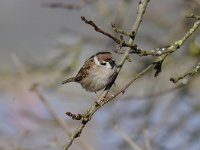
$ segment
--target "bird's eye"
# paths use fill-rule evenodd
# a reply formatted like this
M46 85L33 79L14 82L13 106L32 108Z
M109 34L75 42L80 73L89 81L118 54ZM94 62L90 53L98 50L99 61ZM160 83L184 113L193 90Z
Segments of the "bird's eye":
M106 62L100 62L101 65L105 66L106 64Z

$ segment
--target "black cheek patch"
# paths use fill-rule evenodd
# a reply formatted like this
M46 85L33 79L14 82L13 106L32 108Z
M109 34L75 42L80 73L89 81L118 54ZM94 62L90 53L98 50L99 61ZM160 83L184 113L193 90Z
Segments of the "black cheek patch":
M105 66L106 64L106 62L100 62L101 65Z
M115 66L115 61L111 61L109 62L112 68Z

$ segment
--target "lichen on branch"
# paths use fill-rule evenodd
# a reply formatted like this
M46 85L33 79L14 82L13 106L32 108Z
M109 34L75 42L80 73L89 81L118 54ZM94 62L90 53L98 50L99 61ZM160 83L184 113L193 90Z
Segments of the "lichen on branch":
M142 76L148 71L154 67L155 71L156 69L155 76L157 76L161 71L163 62L168 55L174 52L179 49L192 34L196 31L200 24L200 17L195 15L191 15L188 17L193 18L197 19L196 20L194 24L185 35L180 40L176 41L171 45L170 46L159 49L153 50L143 50L137 47L137 46L134 42L134 40L137 34L140 25L143 19L143 16L147 7L149 0L140 0L139 5L137 16L134 24L133 25L132 29L129 33L124 31L123 30L118 28L113 24L112 25L113 30L117 33L120 34L119 37L116 37L107 32L103 30L95 24L95 22L91 20L87 20L84 16L81 17L82 21L91 26L95 29L95 31L100 33L108 37L114 41L119 47L120 49L121 51L115 51L123 54L120 61L117 63L118 69L116 75L111 85L104 91L99 100L94 102L85 113L77 115L67 111L67 115L73 119L82 121L78 128L74 131L68 140L63 147L62 150L68 150L76 138L80 136L83 130L87 124L92 118L96 111L98 111L101 107L115 99L118 95L123 94L130 85L136 80ZM158 56L155 60L154 62L153 62L143 70L140 72L134 77L118 91L113 95L109 97L107 96L114 82L117 78L124 64L128 59L130 54L137 54L140 56L145 56L149 55L154 56ZM130 40L126 41L124 40L123 36L128 36ZM128 49L122 50L121 50L124 47ZM193 71L192 74L190 71L189 75L193 75ZM199 69L198 67L197 72Z

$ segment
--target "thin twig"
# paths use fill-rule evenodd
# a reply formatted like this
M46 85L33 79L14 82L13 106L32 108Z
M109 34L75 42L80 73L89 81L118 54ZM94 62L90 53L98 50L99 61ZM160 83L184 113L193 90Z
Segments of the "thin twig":
M71 3L73 2L69 3L71 2L55 2L57 1L53 2L47 2L42 4L43 7L55 8L70 9L79 9L86 5L87 4L89 4L96 1L94 0L83 0L79 2L74 3L76 2Z
M123 138L130 146L133 150L143 150L140 146L129 137L119 126L115 125L114 128Z
M148 50L137 48L136 46L129 52L132 54L138 54L140 56L158 56L167 55L172 53L178 50L192 34L197 30L200 25L200 16L192 14L185 16L188 18L192 18L196 19L196 20L193 25L185 35L181 39L176 41L172 44L171 45L166 47L153 49L148 49ZM115 24L112 24L113 29L118 33L120 33L124 35L129 36L133 39L134 37L133 33L135 33L136 32L128 33L116 27ZM122 54L126 52L122 50L120 50L120 51L116 50L115 52ZM129 46L133 44L130 44L130 43L126 46L131 48L133 48Z
M38 84L34 84L34 86L33 84L31 90L35 92L37 95L40 101L41 100L43 103L47 108L49 112L53 117L58 124L62 127L67 134L70 134L71 130L70 128L57 113L51 105L46 99L43 95L38 88L40 88L37 86L39 86Z
M32 84L31 90L35 92L38 96L39 98L47 108L49 112L58 124L59 125L62 127L65 132L69 135L71 134L71 130L69 126L58 114L54 109L50 103L48 101L43 95L38 88L39 88L38 85L39 84L34 84L33 86ZM94 148L90 145L85 142L86 141L80 140L80 143L85 149L90 150L94 150Z
M196 20L193 25L185 35L186 36L184 36L179 40L175 42L171 45L167 47L161 48L155 49L157 50L151 49L153 50L147 50L137 49L136 51L134 50L131 51L131 53L135 53L141 56L146 56L150 55L155 56L159 56L172 53L179 49L192 34L197 30L200 25L200 16L192 14L190 15L185 16L188 18L192 18L196 19Z
M145 146L145 150L152 150L151 144L148 131L145 129L144 131L143 129L144 140Z
M71 145L75 139L76 138L80 136L85 126L92 117L95 112L104 105L108 103L109 102L110 102L115 98L122 93L123 94L126 89L136 80L153 67L153 64L150 65L142 71L135 76L131 81L114 95L108 99L104 100L103 103L102 102L100 106L97 102L94 102L94 103L87 111L83 116L85 122L80 125L74 132L73 134L68 141L63 147L63 150L67 150Z
M140 95L142 96L137 95L139 96L135 95L137 96L127 96L124 98L122 99L125 100L130 100L128 99L134 100L132 99L138 100L149 99L162 96L166 94L168 94L175 91L176 90L180 89L186 86L187 84L188 86L188 82L186 85L186 83L182 83L179 85L174 87L161 91L158 92L145 95Z
M110 38L111 39L121 47L130 47L132 49L136 50L137 46L135 45L130 44L125 42L124 40L120 39L117 38L113 36L109 33L104 31L99 27L91 20L87 20L84 16L81 16L82 21L83 21L87 24L91 25L95 30L95 31L100 33Z
M130 36L130 33L124 31L116 26L116 24L112 23L111 25L114 31L121 34L126 36Z
M68 150L68 149L76 138L80 136L83 130L87 123L91 120L94 113L100 108L104 105L111 101L115 98L122 93L122 95L131 84L154 66L155 66L156 72L156 76L160 71L161 73L161 66L164 59L171 53L177 50L194 31L198 28L199 24L199 20L198 20L185 36L180 40L175 42L174 44L167 48L167 50L171 52L169 53L163 53L164 55L159 54L160 58L159 56L154 63L150 65L145 69L139 73L126 85L120 90L109 98L106 98L109 92L112 85L102 94L101 101L97 102L93 102L95 103L82 115L81 119L82 123L74 132L70 138L63 147L63 150ZM126 47L130 48L126 50L123 55L120 62L118 64L118 70L116 76L117 77L126 60L127 60L132 49L133 50L138 50L136 46L133 43L139 27L141 22L142 22L143 15L146 9L147 3L148 5L149 0L141 0L139 4L139 8L135 23L134 23L132 31L132 35L127 44L122 38L119 39L106 32L102 30L92 21L91 20L87 20L84 16L80 18L87 24L91 25L98 32L110 38L116 42L119 46L120 47Z
M178 77L174 78L170 78L170 82L171 81L174 83L176 83L180 80L186 77L187 76L193 76L198 73L198 72L200 69L200 62L199 62L196 67L192 69L184 74Z
M112 86L112 85L110 86L108 90L107 90L102 94L101 105L98 104L100 103L95 102L86 112L83 116L84 120L82 120L82 124L77 128L71 136L70 138L65 144L62 149L63 150L68 150L69 148L72 144L75 139L76 138L80 136L85 126L91 119L94 113L101 107L105 104L109 102L118 95L123 92L138 78L142 75L153 66L154 65L150 65L151 67L146 67L149 69L146 69L140 73L132 80L130 84L126 85L122 90L115 94L112 98L107 100L105 99L110 90L110 89ZM138 12L134 26L132 31L136 34L143 17L146 7L149 1L150 0L141 0L139 4L139 7ZM94 22L86 20L84 17L81 17L84 22L94 27L96 31L101 33L109 37L115 41L116 39L117 38L113 38L110 34L108 34L97 27L94 23ZM116 76L117 77L123 65L128 57L131 50L131 48L129 48L122 57L121 60L118 65L119 66L118 69ZM132 45L134 41L134 39L130 39L128 43ZM114 83L114 81L112 82Z

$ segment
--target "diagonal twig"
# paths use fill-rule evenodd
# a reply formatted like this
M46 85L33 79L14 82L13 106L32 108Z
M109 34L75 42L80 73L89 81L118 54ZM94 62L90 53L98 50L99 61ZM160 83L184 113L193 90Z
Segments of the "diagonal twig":
M150 65L150 67L141 73L132 80L131 83L126 86L120 91L114 95L111 99L106 100L106 97L109 92L112 85L110 86L108 90L107 90L102 94L102 98L101 105L98 104L100 103L95 102L86 112L83 116L84 116L84 123L82 120L82 123L74 132L70 137L63 147L62 150L68 150L69 148L72 144L75 139L80 136L83 130L86 125L90 120L95 112L105 104L109 102L116 97L121 93L125 91L135 80L144 74L144 72L148 71L153 65ZM138 12L135 23L134 23L132 31L136 34L138 30L139 26L142 21L143 16L146 9L147 3L148 5L149 0L141 0L139 4ZM121 60L118 64L118 70L116 76L117 77L123 65L128 57L131 50L131 48L129 48L124 54L121 59ZM91 22L85 22L88 24L92 25L98 33L99 29ZM134 39L130 39L129 42L129 44L133 45ZM105 34L100 30L100 34L101 33L105 35L108 36L110 35ZM85 20L85 18L81 18L84 20Z
M200 62L199 62L196 67L192 69L184 74L178 77L174 78L170 78L170 82L171 81L174 83L176 83L180 80L186 77L187 76L193 76L198 73L198 72L200 69Z
M47 108L49 112L53 117L54 119L63 130L69 135L71 134L71 129L67 123L59 116L52 106L48 101L43 95L39 89L38 90L39 86L38 88L39 85L38 84L34 84L33 86L32 84L31 90L35 92L36 93L38 97L43 103ZM84 141L82 140L80 140L80 143L85 149L90 150L94 150L94 148L90 145Z
M119 126L115 125L114 128L122 137L130 146L133 150L144 150L139 146L141 145L139 145L130 138Z

